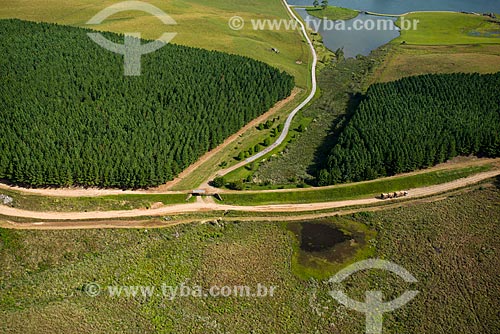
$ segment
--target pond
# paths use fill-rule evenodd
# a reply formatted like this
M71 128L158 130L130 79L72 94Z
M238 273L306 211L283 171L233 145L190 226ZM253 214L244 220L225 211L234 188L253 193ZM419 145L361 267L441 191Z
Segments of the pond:
M303 223L302 226L301 233L300 248L305 251L310 252L315 252L327 250L337 245L350 239L348 235L336 228L329 225L323 224L307 223Z
M337 0L333 1L329 0L331 5L355 9L362 11L367 11L386 14L401 14L413 11L463 11L483 13L484 12L491 12L500 13L500 0L494 0L417 0L413 1L405 0ZM311 6L314 1L306 0L287 0L290 5Z
M358 54L367 55L373 50L389 42L400 35L399 30L395 25L397 18L393 17L384 17L361 14L354 19L345 22L345 27L334 24L334 21L324 20L308 15L306 9L295 9L309 25L312 28L320 28L316 30L322 36L324 45L329 49L333 51L342 48L344 49L344 56L348 58L357 56ZM364 24L368 20L373 20L376 27L381 25L381 23L388 22L389 29L377 30L379 29L371 29ZM364 29L358 29L355 25L358 25Z
M335 272L347 262L366 257L370 255L373 249L369 241L375 238L376 232L370 229L365 225L352 220L339 217L325 220L297 222L287 224L287 229L293 233L297 241L297 248L295 252L293 263L294 272L300 277L305 278L311 277L324 278Z

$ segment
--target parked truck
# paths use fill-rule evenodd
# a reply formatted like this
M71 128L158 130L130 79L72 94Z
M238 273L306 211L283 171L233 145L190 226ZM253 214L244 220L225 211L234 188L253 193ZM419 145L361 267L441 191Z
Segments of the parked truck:
M384 200L387 199L392 199L397 198L404 197L408 195L408 192L406 191L398 191L396 192L387 193L383 193L380 195L380 199Z

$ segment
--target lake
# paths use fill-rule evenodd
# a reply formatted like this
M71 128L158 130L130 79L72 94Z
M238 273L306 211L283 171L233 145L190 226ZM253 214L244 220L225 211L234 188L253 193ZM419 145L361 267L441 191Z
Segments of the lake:
M493 12L500 13L500 0L417 0L413 1L405 0L336 0L329 3L332 5L360 10L388 14L401 14L413 11L456 11L483 12ZM290 5L311 6L314 1L306 0L287 0Z
M297 9L297 12L301 15L303 19L308 20L315 26L321 26L318 30L322 37L324 45L330 50L335 51L340 48L344 48L344 54L346 58L354 57L359 54L363 55L367 55L373 50L389 42L393 39L399 36L399 32L394 25L394 30L368 30L364 29L360 30L353 29L353 25L355 21L376 20L374 21L387 20L396 21L396 18L371 16L365 14L361 14L356 18L352 20L346 21L347 30L329 29L325 29L325 25L319 25L321 20L308 15L305 9ZM419 1L397 0L336 0L329 2L333 5L365 11L387 14L401 14L413 11L449 11L486 12L493 12L500 13L500 0L478 0L474 1L466 0L431 0ZM306 5L311 6L313 1L307 0L288 0L289 4L302 6Z
M352 20L346 21L344 30L340 29L331 29L333 21L324 21L318 18L308 15L305 9L297 9L297 11L302 17L312 28L319 27L317 30L323 38L323 44L333 52L340 48L344 48L344 56L347 58L354 57L359 54L367 55L373 50L389 42L399 36L399 30L393 23L398 19L394 17L381 17L362 14ZM388 21L393 30L371 30L364 29L360 30L354 29L354 22L364 22L367 20L373 20L377 22L384 20Z

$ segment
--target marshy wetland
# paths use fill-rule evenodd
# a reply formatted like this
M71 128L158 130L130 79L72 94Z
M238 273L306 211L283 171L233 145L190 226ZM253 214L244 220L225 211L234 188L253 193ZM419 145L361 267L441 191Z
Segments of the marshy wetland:
M341 217L336 217L329 219L289 223L286 228L294 234L295 238L294 255L292 260L295 273L302 278L314 277L317 278L326 278L343 266L361 259L373 254L374 249L372 240L375 240L376 232L365 225L356 221Z

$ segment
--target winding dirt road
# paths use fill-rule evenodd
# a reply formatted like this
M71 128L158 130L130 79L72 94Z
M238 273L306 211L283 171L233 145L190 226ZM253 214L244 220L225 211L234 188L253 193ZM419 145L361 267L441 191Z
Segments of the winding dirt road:
M277 140L272 144L258 153L235 165L220 171L216 175L223 176L235 170L259 159L260 159L283 143L287 136L292 122L295 115L309 103L314 97L317 91L316 68L318 59L316 51L312 42L307 32L307 29L303 22L297 17L286 0L283 0L284 5L292 18L296 20L301 27L301 31L310 49L313 59L311 69L311 81L312 85L310 93L305 100L290 113L285 122L283 130Z
M77 212L39 212L19 209L6 206L0 204L0 214L5 216L18 217L40 220L64 220L69 222L80 220L97 220L154 216L162 216L187 213L217 211L232 211L255 212L269 213L270 212L303 212L375 204L382 202L381 200L374 198L367 198L354 200L301 204L290 204L247 206L226 205L210 202L198 201L194 203L171 205L153 209L144 209L109 211ZM454 190L471 185L496 176L500 175L500 170L493 170L487 172L481 173L465 178L456 180L448 183L413 189L409 189L409 195L405 198L417 198L440 194L449 191ZM397 199L384 202L399 201Z

